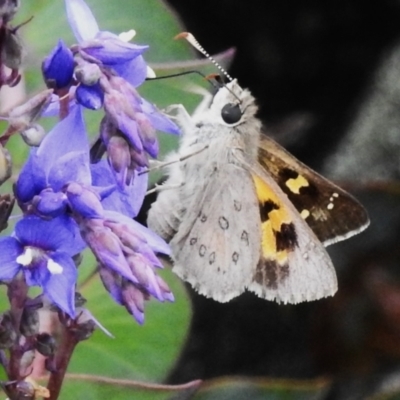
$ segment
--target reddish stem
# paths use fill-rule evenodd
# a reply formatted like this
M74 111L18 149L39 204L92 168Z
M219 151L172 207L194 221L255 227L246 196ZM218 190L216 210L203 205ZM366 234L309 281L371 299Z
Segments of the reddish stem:
M57 94L59 97L60 104L59 119L62 120L68 116L69 112L69 102L68 89L63 89L61 90L57 90Z
M10 312L15 332L19 333L19 328L24 305L26 301L28 290L28 288L23 278L16 278L8 285L8 295L10 303ZM14 345L10 349L10 358L7 372L9 380L20 380L20 363L23 352L19 343L18 338Z
M57 351L55 358L55 363L56 371L52 372L49 379L48 383L47 388L50 392L49 400L57 400L59 396L64 378L72 355L75 348L79 341L74 333L66 327L64 330L62 341Z

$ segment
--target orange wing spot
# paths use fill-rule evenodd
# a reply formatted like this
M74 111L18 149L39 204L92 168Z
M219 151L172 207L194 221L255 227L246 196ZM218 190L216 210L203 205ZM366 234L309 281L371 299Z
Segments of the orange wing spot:
M262 254L265 259L270 260L275 260L281 265L286 263L288 256L288 250L277 250L276 232L280 232L282 224L290 224L292 221L283 203L268 184L256 175L252 175L255 186L258 200L261 205L268 202L272 202L276 207L270 207L267 218L265 215L262 219L265 221L261 224L262 236Z

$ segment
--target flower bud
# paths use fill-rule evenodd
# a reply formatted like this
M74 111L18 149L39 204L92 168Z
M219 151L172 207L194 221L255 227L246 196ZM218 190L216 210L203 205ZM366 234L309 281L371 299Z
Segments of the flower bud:
M5 229L7 228L8 223L8 219L12 211L15 201L15 199L8 194L4 195L0 195L0 232Z
M25 307L22 314L20 324L20 330L21 334L27 337L36 335L39 331L39 315L37 309L30 307Z
M5 349L9 348L14 345L14 344L17 339L17 334L14 329L10 315L8 311L0 316L0 349Z
M13 70L17 70L20 66L25 55L25 50L22 43L21 39L18 34L15 30L6 29L4 38L2 40L1 59L5 66Z
M127 170L131 162L130 155L129 146L127 142L123 137L119 136L112 136L107 145L107 157L110 164L114 173L119 186L123 188L126 180Z
M21 381L16 384L16 390L20 395L18 399L22 398L31 399L35 397L35 389L34 385L30 382L23 380L25 381Z
M20 362L20 369L21 375L24 375L26 372L28 368L30 368L35 358L35 350L27 350L23 355Z
M20 0L2 0L0 3L0 17L3 21L3 23L6 23L12 19L18 10L20 6Z
M101 77L102 73L99 66L95 64L91 63L82 63L82 64L76 67L74 71L75 76L77 80L78 81L83 84L87 86L91 86L97 83Z
M25 130L29 128L41 115L43 111L47 108L50 103L52 98L53 90L49 89L43 91L29 99L23 104L13 108L8 114L9 129L13 132L20 132Z
M148 119L144 114L139 112L135 116L136 121L139 127L140 131L144 149L154 158L156 158L158 154L159 150L157 137L156 135L156 131Z
M82 237L88 245L96 257L97 260L104 266L118 273L133 282L137 282L137 279L132 274L122 249L122 245L117 236L109 229L105 227L102 220L91 219L84 222L81 227L81 233Z
M143 293L136 287L132 284L126 283L122 289L122 293L123 303L128 312L133 315L136 320L139 324L144 324L144 305L145 297Z
M40 385L31 378L28 377L23 380L17 383L16 388L20 395L17 399L29 399L48 398L50 397L50 393L48 389Z
M110 138L118 134L118 130L116 126L114 124L109 117L105 116L104 116L100 124L100 137L105 145L107 146L108 142L109 142Z
M77 102L82 105L86 108L94 110L98 110L103 106L104 98L104 94L99 85L95 84L90 86L82 84L76 89L75 95Z
M149 167L149 163L148 158L145 152L143 151L139 152L132 148L130 149L131 161L131 166L129 166L133 169L138 169L138 167L142 168L143 167Z
M44 60L42 64L42 71L47 87L57 89L65 88L69 86L73 78L74 66L74 60L72 52L64 43L60 38L57 44L48 56Z
M12 165L10 153L0 144L0 185L1 185L8 179L9 179L12 173Z
M104 211L102 206L98 195L93 191L77 183L74 182L67 185L65 192L72 210L76 213L85 218L102 218Z
M77 325L73 325L75 326L69 329L73 332L73 333L76 339L80 341L86 340L91 337L96 327L96 325L94 321L90 320L90 319L83 322L79 323L79 319L78 317Z
M36 336L35 348L38 352L44 356L48 357L54 355L56 348L56 342L55 340L50 334L46 333L41 333Z
M23 139L25 143L29 146L36 147L38 148L46 134L45 130L41 125L37 124L33 124L26 129L20 132Z

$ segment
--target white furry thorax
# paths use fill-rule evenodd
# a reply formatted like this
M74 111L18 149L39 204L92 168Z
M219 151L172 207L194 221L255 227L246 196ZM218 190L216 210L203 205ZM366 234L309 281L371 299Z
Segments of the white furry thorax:
M261 129L261 123L256 117L257 107L255 103L255 99L247 89L242 89L238 84L235 80L220 88L213 98L208 108L196 112L192 118L193 128L183 134L180 151L181 154L190 150L194 145L209 144L210 148L215 148L210 150L209 155L232 147L244 149L242 150L251 157L256 157ZM234 104L238 104L242 112L242 118L236 123L232 124L228 124L222 119L221 112L224 106L229 103Z

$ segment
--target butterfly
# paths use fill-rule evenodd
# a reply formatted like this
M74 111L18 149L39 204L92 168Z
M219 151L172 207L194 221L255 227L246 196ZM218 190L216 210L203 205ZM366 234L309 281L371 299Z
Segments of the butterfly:
M219 302L226 302L248 290L263 298L283 303L297 303L332 296L337 290L337 279L334 267L325 246L348 238L364 230L369 224L368 215L360 203L349 194L302 163L262 132L262 123L256 116L257 108L255 100L249 90L241 88L235 79L218 89L210 104L198 111L191 117L181 108L177 118L183 130L179 150L169 158L182 160L170 165L168 176L148 214L148 226L171 244L174 273L193 286L196 291Z

